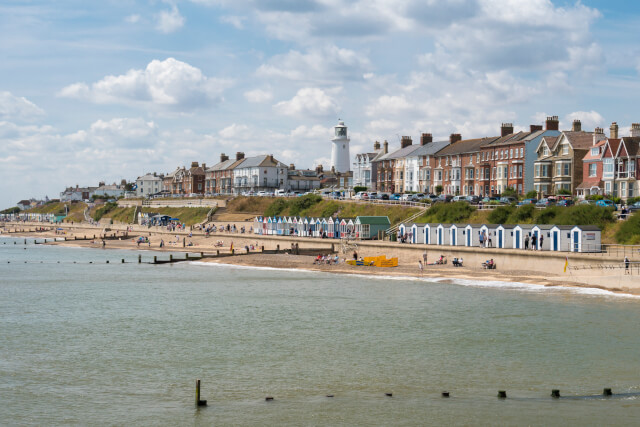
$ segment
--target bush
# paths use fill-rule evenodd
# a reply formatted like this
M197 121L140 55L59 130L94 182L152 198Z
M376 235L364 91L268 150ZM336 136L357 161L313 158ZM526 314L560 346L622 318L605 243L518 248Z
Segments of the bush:
M364 191L367 191L367 187L361 186L357 186L353 187L353 192L356 193Z
M442 185L437 185L436 187L435 185L435 190L437 195L440 195L442 193L443 189L444 189Z
M13 207L0 211L0 214L15 214L20 212L20 208L16 207Z
M622 222L620 226L615 234L615 238L618 243L623 244L640 244L640 215L637 213L631 215L628 220Z
M324 207L321 214L321 217L327 218L332 216L340 209L340 205L338 202L334 201L330 201Z
M507 220L515 209L511 206L499 206L491 211L491 212L488 216L488 221L493 224L503 224L507 223Z
M288 205L287 201L281 198L278 198L272 202L264 212L264 216L272 217L275 216L279 215L287 206Z
M601 200L605 198L601 195L590 195L585 197L587 198L585 199L590 200Z
M531 190L525 194L525 198L529 199L534 198L532 199L537 199L538 196L536 191L535 190Z
M627 199L626 203L629 205L633 204L639 201L640 201L640 197L631 197Z
M510 218L510 222L515 224L528 222L533 219L535 212L535 206L531 204L527 204L519 207L513 211Z
M427 222L448 223L459 223L467 220L475 210L469 203L461 201L460 202L450 203L437 203L427 210L426 215Z
M535 222L538 224L555 224L555 218L558 212L558 207L554 206L550 206L538 212L535 218Z
M566 208L558 209L555 219L555 224L562 225L596 225L602 229L609 223L615 222L616 220L613 214L613 208L607 208L591 205L577 205Z
M322 201L322 197L318 195L314 194L309 194L304 196L297 198L289 203L289 214L295 216L300 215L301 212Z
M505 187L507 188L504 188L501 194L502 197L513 197L517 198L518 196L517 192L514 188L510 187Z
M118 206L116 202L107 202L105 205L97 209L94 215L94 220L98 221L105 215L111 211L117 208Z
M557 193L559 195L570 195L572 194L571 191L563 188L563 189L558 190Z

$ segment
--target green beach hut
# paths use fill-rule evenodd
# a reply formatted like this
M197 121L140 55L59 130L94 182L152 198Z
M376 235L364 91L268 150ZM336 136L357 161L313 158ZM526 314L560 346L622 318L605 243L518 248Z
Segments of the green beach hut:
M383 232L391 227L390 221L388 216L357 216L355 223L357 236L361 239L376 239L381 238Z

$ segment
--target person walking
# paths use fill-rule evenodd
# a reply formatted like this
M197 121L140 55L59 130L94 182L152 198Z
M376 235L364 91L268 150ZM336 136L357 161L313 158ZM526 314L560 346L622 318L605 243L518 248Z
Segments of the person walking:
M482 249L484 242L484 233L480 233L479 238L479 245Z
M524 249L527 250L528 250L529 246L529 238L528 234L525 238L524 243Z
M421 260L418 261L420 273L422 274L423 272L423 268L424 268L423 264Z
M537 240L537 236L534 234L531 239L531 249L533 250L537 250L537 245L536 247Z
M626 255L624 258L625 272L625 274L630 274L630 261L628 257Z
M427 254L426 250L425 250L422 256L423 260L423 265L427 265Z
M543 250L543 243L544 237L545 236L541 235L540 234L539 245L540 250Z

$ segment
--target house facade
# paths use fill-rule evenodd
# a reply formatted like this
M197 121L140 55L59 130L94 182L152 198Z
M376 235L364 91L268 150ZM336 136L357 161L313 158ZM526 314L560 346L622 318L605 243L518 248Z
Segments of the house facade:
M136 179L136 187L135 191L136 197L148 197L159 192L163 191L163 175L159 175L154 172L141 176Z
M233 188L234 194L240 194L244 192L248 192L267 191L272 192L278 189L288 189L288 167L284 164L273 157L273 155L261 155L242 159L244 160L233 168Z
M374 148L373 152L356 154L352 172L353 172L353 186L360 186L371 189L375 186L376 168L377 164L372 161L382 152L381 145L378 141L375 141L373 148Z

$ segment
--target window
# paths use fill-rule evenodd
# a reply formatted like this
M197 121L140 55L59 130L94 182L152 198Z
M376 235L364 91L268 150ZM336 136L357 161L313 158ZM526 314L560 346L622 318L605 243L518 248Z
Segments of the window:
M537 164L534 167L534 173L535 177L540 177L540 169L541 165Z
M522 165L518 165L518 177L521 178L522 178L523 174L523 167Z
M569 148L568 144L563 144L562 147L562 155L568 155L569 153Z
M565 176L569 176L570 174L570 170L571 164L569 163L564 163L563 168L563 175Z
M549 150L547 146L544 146L543 149L543 156L548 156L549 154Z
M521 158L524 157L524 148L520 148L520 156Z
M494 167L493 166L492 171L491 179L495 179L496 173L496 167Z
M599 155L599 147L594 147L592 148L591 149L591 154L592 156L596 156Z
M513 149L510 149L509 152L509 158L513 158Z
M479 163L480 161L480 153L477 153L476 161Z
M597 176L597 164L595 163L590 163L589 166L589 177L593 177Z

